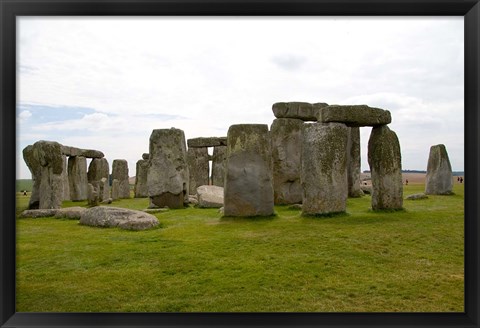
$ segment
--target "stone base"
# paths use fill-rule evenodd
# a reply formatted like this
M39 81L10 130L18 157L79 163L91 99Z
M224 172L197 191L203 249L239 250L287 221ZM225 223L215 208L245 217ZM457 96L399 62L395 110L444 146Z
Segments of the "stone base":
M184 197L183 193L177 194L173 194L169 192L167 192L160 195L155 196L151 196L150 199L151 204L152 204L158 207L167 207L171 209L175 209L184 208Z

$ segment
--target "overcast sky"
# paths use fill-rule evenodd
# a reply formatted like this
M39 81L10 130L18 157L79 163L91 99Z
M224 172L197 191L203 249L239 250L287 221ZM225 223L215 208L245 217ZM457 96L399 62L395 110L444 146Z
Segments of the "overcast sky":
M279 17L275 18L229 17L155 17L127 18L17 17L17 178L32 178L21 154L23 148L39 140L51 140L66 145L103 151L111 166L114 159L127 159L129 166L129 176L135 176L135 163L149 147L149 137L153 129L176 127L185 131L186 138L217 136L226 136L229 125L243 123L261 123L271 125L273 120L272 103L285 101L325 102L331 104L364 104L389 110L392 115L391 129L397 133L401 145L403 169L426 170L430 145L446 144L453 170L464 170L464 20L460 17L358 17ZM361 128L362 170L368 170L367 143L371 128Z

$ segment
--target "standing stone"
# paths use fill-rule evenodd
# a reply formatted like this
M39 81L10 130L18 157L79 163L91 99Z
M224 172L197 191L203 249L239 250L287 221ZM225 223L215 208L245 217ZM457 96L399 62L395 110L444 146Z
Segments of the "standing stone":
M93 158L89 166L87 175L88 179L88 183L92 183L99 181L103 178L109 178L109 165L108 161L104 158Z
M109 180L106 178L102 178L98 181L93 184L95 188L97 191L98 197L98 201L101 202L108 202L108 201L110 197L110 191Z
M70 200L70 193L68 175L68 162L67 157L66 155L62 155L63 167L62 177L63 181L63 200Z
M240 124L230 126L227 138L227 152L226 175L224 194L224 216L268 216L274 214L273 188L273 183L270 138L267 125L263 124Z
M212 167L212 184L220 187L224 187L225 176L225 172L227 153L227 146L215 146L213 150Z
M87 199L87 186L88 182L87 177L87 161L85 157L81 156L71 156L68 160L68 176L70 192L70 199L73 201L82 201Z
M301 178L303 190L303 196L302 215L325 215L345 212L348 192L347 183L347 156L346 151L348 135L348 129L345 124L339 123L315 123L304 125L302 159Z
M426 181L425 194L440 195L449 195L453 194L452 190L453 186L453 177L452 170L447 151L445 145L440 144L438 145L431 146L429 156L427 167Z
M130 191L128 171L128 164L126 160L122 159L115 159L112 164L112 179L117 179L119 184L118 195L119 198L124 199L130 198Z
M360 197L364 194L360 187L361 183L360 178L361 167L360 150L360 132L359 127L349 127L348 130L347 155L347 168L348 190L348 196L353 198Z
M271 126L271 138L272 148L273 170L274 204L293 204L302 202L302 187L300 181L301 161L303 137L302 135L303 121L299 119L291 119L282 118L274 120Z
M148 197L147 181L147 177L148 165L149 165L148 160L142 159L143 160L138 160L136 164L136 176L134 190L134 196L135 198L139 198Z
M119 180L117 179L113 179L112 184L111 196L112 200L118 200L119 198Z
M39 196L39 209L55 209L60 208L63 200L63 181L62 174L64 169L63 166L63 160L61 152L61 146L58 142L40 141L33 144L33 156L37 159L41 166Z
M209 184L209 164L208 147L193 148L195 147L189 147L187 153L187 157L189 173L189 194L192 195L196 194L197 187Z
M91 206L98 206L99 199L98 198L98 190L94 188L94 187L92 184L88 183L87 188L87 197L88 205Z
M39 160L34 156L33 145L29 145L23 149L23 157L30 171L32 176L33 184L31 196L29 202L28 209L39 209L39 196L41 177L41 166Z
M170 129L156 129L152 131L149 144L149 165L147 175L147 184L148 194L152 206L175 208L183 208L184 204L188 203L189 183L189 171L187 163L187 158L185 136L183 130L172 128Z
M403 205L403 190L401 166L401 156L400 145L396 133L392 131L385 125L372 128L372 130L368 144L368 162L371 170L372 188L372 210L383 210L381 209L395 210L402 209Z

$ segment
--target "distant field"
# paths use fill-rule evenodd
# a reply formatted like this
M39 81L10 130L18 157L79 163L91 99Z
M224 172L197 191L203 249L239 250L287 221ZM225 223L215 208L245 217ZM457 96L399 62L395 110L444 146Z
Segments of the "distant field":
M47 218L17 220L17 275L16 311L24 312L271 312L464 312L464 306L464 200L463 185L455 184L455 196L430 196L427 200L404 201L405 211L390 213L369 211L371 196L347 200L348 215L330 218L301 218L300 211L277 205L275 217L242 219L222 218L216 209L202 209L192 208L156 213L161 226L151 230L134 232L117 229L103 229L79 225L78 221ZM143 209L147 207L148 199L117 200L113 206ZM423 191L424 185L412 183L405 187L404 196ZM18 194L18 212L26 207L29 198ZM64 206L86 206L85 202L65 202Z
M16 192L18 192L26 190L30 192L32 191L33 183L34 182L30 179L17 179L16 182Z

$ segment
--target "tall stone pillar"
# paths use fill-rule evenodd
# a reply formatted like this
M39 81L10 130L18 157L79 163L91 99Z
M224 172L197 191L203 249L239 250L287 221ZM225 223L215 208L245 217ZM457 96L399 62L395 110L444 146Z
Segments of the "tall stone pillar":
M274 204L293 204L302 202L302 187L300 181L302 146L303 141L302 130L304 124L302 120L289 118L278 118L273 121L271 128L273 171Z
M347 158L346 149L348 136L348 129L346 125L342 123L314 123L304 125L303 141L302 160L301 178L303 190L303 198L302 215L325 215L345 212L348 193L347 182Z
M368 160L371 171L372 185L372 210L395 210L402 209L403 205L403 192L401 160L401 156L400 145L396 133L391 130L385 125L381 125L372 128L372 130L368 144Z
M208 147L189 147L187 153L187 157L189 172L189 195L195 195L197 187L209 184L209 164Z
M70 199L73 201L80 201L87 200L88 183L87 174L87 161L85 157L81 156L70 156L68 160L68 175L70 194Z
M438 145L431 146L428 160L427 169L425 191L426 194L447 195L453 194L452 190L453 186L453 175L451 166L445 145L440 144Z
M137 161L136 166L136 176L134 190L134 197L137 198L141 198L148 197L147 178L148 165L149 165L148 159L142 159Z
M112 180L117 179L119 184L118 197L122 199L126 199L130 198L130 188L129 184L128 165L127 161L123 159L115 159L112 164Z
M185 203L188 203L189 181L189 171L187 163L186 143L184 132L179 129L172 128L170 129L159 129L153 130L150 137L149 150L149 165L147 173L147 184L148 194L151 204L158 207L183 208Z
M215 146L213 150L212 161L212 184L216 186L224 187L225 175L225 170L227 154L227 146L221 145L219 146Z
M353 198L360 197L364 194L363 193L360 187L361 183L360 178L361 167L360 148L360 132L359 127L349 127L348 130L347 155L347 168L348 190L348 196Z
M70 200L70 193L68 175L68 160L66 155L62 155L62 160L63 170L62 174L63 184L63 200Z
M268 216L274 214L273 190L273 183L270 138L267 125L263 124L240 124L230 126L227 137L227 152L226 177L224 191L224 216Z

